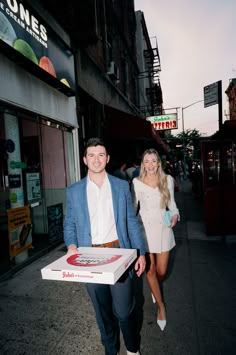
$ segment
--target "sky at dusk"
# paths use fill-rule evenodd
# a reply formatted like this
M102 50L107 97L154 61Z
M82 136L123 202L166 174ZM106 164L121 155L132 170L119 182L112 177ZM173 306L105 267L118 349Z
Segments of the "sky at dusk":
M236 4L235 0L162 0L135 0L135 10L141 10L144 14L147 28L153 48L157 40L161 64L160 81L162 89L164 109L181 107L178 110L178 130L172 130L173 135L182 131L182 121L181 117L182 107L191 106L184 109L184 129L191 129L195 128L205 135L211 135L217 131L219 126L218 119L218 104L204 109L204 102L199 102L193 105L191 104L204 99L203 90L205 86L222 80L223 121L227 120L228 108L228 100L225 92L232 78L236 77L236 53L235 24ZM173 110L166 110L166 113L177 112Z

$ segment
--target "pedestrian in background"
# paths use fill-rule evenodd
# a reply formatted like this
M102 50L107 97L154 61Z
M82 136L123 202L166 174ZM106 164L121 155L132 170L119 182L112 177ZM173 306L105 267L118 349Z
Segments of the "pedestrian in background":
M135 169L132 174L132 179L138 176L139 176L140 170L141 159L139 158L137 158L135 162L136 167L135 168Z
M118 166L114 171L112 175L113 175L123 180L128 180L128 175L127 177L126 171L127 163L123 160L119 162Z
M90 138L87 143L83 160L88 169L88 176L67 188L67 210L64 225L64 238L69 253L78 253L77 247L109 247L134 248L138 250L138 258L134 266L138 278L145 269L145 247L139 222L134 211L128 182L122 180L108 174L105 169L110 157L102 140L98 138ZM102 343L105 348L105 355L117 355L119 351L120 329L121 329L128 354L139 354L139 348L134 308L135 304L131 276L131 272L127 271L114 285L86 283L86 287L93 304L95 310L97 322L100 330Z
M128 177L129 182L131 182L133 177L133 173L135 170L137 166L136 163L135 159L131 164L128 164L128 168L126 169L126 173Z
M180 159L177 163L177 172L178 182L181 183L184 181L184 166L182 161Z
M146 269L147 280L151 290L153 301L157 303L157 323L163 331L166 325L166 317L165 306L163 301L163 297L161 293L160 284L164 279L166 274L169 257L169 251L176 245L172 228L175 226L179 218L179 212L176 205L174 197L174 180L172 176L166 174L163 170L161 160L157 151L153 149L148 149L143 153L139 177L133 179L133 184L132 188L134 201L134 205L139 207L139 214L144 228L144 232L146 240L146 260L147 264ZM170 225L166 226L163 221L163 215L167 207L172 212L172 216Z

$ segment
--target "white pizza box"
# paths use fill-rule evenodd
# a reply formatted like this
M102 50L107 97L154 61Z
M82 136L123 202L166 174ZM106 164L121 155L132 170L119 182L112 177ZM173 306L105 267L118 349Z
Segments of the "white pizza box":
M44 279L79 282L106 284L114 284L129 267L137 257L137 249L108 248L78 247L78 254L67 254L41 269L42 278Z

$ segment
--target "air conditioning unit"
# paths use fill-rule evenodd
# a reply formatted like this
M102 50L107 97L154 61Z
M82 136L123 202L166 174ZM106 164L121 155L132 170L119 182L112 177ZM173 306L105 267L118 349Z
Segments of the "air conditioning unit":
M109 64L107 74L113 79L119 79L119 73L116 63L113 61L112 60Z

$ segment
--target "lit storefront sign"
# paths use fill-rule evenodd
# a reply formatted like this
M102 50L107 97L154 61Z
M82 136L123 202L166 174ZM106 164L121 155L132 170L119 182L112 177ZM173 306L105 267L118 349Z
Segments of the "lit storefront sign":
M72 53L56 35L41 20L38 15L34 13L24 1L10 0L0 0L0 40L7 44L11 48L7 48L6 54L10 54L10 58L15 55L20 56L30 66L23 65L25 69L30 71L36 76L52 85L69 96L73 95L75 87L74 66L74 57ZM18 60L21 65L22 60Z
M176 129L178 128L177 119L177 113L170 113L172 114L160 115L147 117L146 120L150 121L152 125L152 127L156 130L165 130Z

